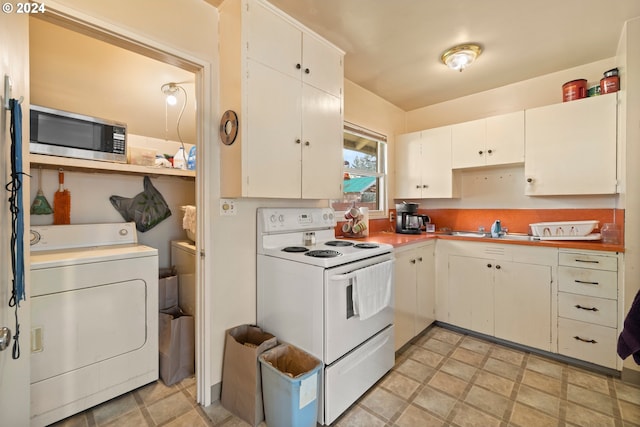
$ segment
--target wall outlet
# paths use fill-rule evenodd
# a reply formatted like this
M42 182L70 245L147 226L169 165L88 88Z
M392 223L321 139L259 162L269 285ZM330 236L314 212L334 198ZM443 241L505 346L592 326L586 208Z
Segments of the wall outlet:
M390 212L389 215L389 221L392 222L395 220L395 214L392 212Z
M220 202L220 212L221 216L235 216L237 212L236 209L235 200L227 199L221 199Z

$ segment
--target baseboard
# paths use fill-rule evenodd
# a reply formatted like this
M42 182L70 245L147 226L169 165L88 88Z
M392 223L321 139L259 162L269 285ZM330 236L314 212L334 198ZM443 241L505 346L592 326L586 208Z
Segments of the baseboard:
M626 383L632 384L640 386L640 371L629 369L627 368L623 368L621 375L621 380Z
M211 403L213 403L219 401L221 397L221 387L222 383L221 382L211 386Z

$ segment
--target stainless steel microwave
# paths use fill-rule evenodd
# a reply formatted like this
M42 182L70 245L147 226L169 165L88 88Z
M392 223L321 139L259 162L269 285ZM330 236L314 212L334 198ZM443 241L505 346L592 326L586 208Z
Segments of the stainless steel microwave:
M84 159L127 163L127 141L126 124L48 108L31 104L30 113L30 152L34 153L67 157Z

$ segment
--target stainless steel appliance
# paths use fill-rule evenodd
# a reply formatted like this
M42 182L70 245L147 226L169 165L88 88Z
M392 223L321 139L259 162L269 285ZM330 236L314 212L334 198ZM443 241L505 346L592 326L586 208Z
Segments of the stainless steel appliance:
M333 210L328 208L259 208L257 214L257 324L280 339L306 351L323 361L318 398L318 422L323 425L330 424L394 366L394 352L393 317L394 291L393 246L386 244L361 243L335 238L336 217ZM374 309L363 299L367 294L381 296Z
M127 163L127 151L126 124L108 120L53 109L35 105L31 105L30 112L30 152L34 153L84 159L116 162Z
M430 222L430 218L426 215L417 213L418 205L417 203L407 203L405 202L401 204L396 204L396 233L405 234L420 234L421 232L425 228L426 224Z

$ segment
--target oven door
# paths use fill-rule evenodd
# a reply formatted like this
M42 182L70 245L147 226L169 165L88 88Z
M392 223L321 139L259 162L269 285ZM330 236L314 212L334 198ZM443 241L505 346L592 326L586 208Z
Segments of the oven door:
M393 254L386 254L325 270L325 328L324 363L329 365L385 328L393 323L394 292L395 292L393 260ZM362 273L370 278L367 285L381 287L381 281L387 282L389 278L382 275L368 275L366 270L380 267L383 263L391 265L387 270L390 275L390 299L387 305L374 315L363 320L359 315L354 313L354 289L356 276L362 277Z

